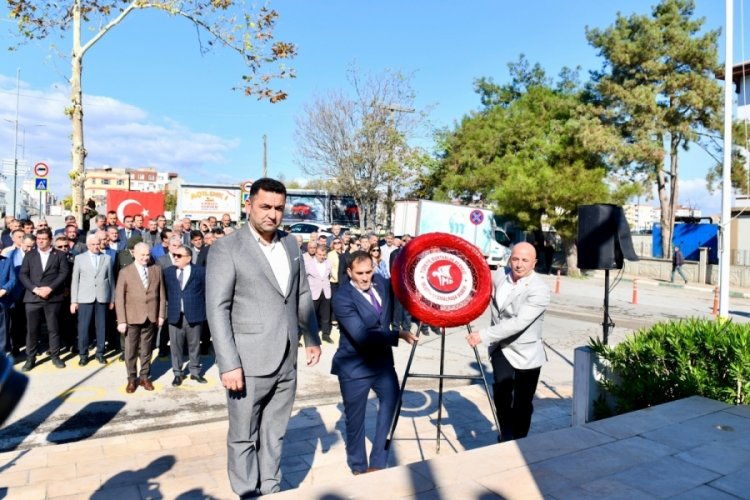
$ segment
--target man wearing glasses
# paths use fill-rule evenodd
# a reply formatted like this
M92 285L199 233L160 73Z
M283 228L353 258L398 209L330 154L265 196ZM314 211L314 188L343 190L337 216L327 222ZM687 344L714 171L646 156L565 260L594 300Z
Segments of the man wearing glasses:
M200 343L203 324L206 320L205 293L205 267L191 265L192 251L186 245L180 245L171 253L175 264L164 269L164 275L167 298L167 321L169 325L169 338L171 353L172 368L174 375L172 386L176 387L181 385L184 379L183 370L184 363L183 350L187 342L189 379L205 385L208 381L201 375L200 352Z

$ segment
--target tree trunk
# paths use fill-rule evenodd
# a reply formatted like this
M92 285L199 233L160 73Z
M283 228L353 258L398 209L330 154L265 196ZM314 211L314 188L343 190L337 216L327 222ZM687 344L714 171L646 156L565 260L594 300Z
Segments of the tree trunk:
M577 265L577 246L573 238L563 238L562 241L564 254L567 267L567 276L577 277L581 276L581 272Z
M72 168L69 174L71 181L71 194L73 206L72 208L79 224L83 224L83 202L85 171L85 161L86 151L84 145L82 94L82 64L81 31L81 10L80 1L76 1L73 10L73 38L71 84L71 107L69 111L72 122Z

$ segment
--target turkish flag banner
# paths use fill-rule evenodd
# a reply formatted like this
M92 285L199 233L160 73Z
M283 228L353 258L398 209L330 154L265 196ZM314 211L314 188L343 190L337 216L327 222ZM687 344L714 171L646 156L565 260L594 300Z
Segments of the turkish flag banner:
M164 213L164 192L151 193L136 191L113 191L108 191L107 198L107 211L116 211L119 224L123 224L123 220L126 215L143 215L145 225L152 219Z

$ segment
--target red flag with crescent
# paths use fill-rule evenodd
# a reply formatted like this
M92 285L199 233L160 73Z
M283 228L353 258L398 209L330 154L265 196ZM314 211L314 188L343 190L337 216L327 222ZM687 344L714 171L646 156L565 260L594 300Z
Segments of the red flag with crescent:
M113 191L108 191L107 200L107 211L116 211L119 223L122 224L123 220L126 215L136 215L141 214L144 218L144 226L151 219L163 214L164 212L164 192L153 193L134 191Z

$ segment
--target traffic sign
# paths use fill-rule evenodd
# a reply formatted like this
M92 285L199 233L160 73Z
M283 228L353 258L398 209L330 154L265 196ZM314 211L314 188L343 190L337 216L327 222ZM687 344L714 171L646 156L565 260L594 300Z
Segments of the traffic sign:
M247 204L249 202L250 196L249 192L244 192L246 193L242 193L242 202L243 204Z
M242 190L247 193L249 193L251 189L253 182L254 181L250 180L242 183Z
M471 212L469 217L472 224L476 225L480 225L484 220L484 214L481 210L477 209Z
M49 172L49 168L47 164L42 162L39 162L34 165L34 173L36 177L45 177L47 176Z
M38 191L47 191L48 189L47 179L45 178L36 178L35 181L35 190Z

